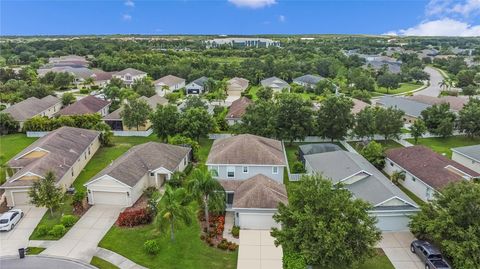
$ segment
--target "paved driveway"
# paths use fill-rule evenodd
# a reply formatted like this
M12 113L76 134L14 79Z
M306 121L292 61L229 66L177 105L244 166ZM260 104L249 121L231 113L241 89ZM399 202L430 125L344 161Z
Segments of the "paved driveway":
M240 230L240 239L237 269L282 269L282 260L283 252L281 246L275 247L274 243L274 238L270 236L270 231L266 230Z
M96 251L97 245L115 222L119 214L123 209L122 207L94 205L81 218L62 238L42 252L42 254L54 256L60 256L80 260L85 262L89 262Z
M14 255L18 255L18 249L27 247L30 236L37 225L45 213L47 209L45 208L39 208L32 206L18 206L14 208L17 208L23 210L24 216L19 222L13 230L6 232L0 232L0 256Z
M387 256L390 260L396 269L423 269L424 265L416 255L410 251L410 244L415 238L410 232L406 231L407 232L388 232L382 233L383 237L381 241L378 245L378 247L382 248Z

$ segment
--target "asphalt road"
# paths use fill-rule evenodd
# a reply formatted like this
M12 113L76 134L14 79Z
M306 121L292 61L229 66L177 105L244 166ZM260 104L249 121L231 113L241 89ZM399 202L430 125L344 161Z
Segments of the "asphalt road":
M0 268L11 269L37 269L41 268L56 269L66 269L64 268L73 269L93 269L97 268L91 265L72 260L68 260L66 259L49 257L39 256L27 256L23 259L19 259L18 257L8 257L0 258Z
M424 95L437 97L440 95L441 89L440 85L439 84L443 79L443 78L440 72L435 69L431 67L427 66L424 70L426 72L430 75L430 85L426 88L420 91L413 93L415 95Z

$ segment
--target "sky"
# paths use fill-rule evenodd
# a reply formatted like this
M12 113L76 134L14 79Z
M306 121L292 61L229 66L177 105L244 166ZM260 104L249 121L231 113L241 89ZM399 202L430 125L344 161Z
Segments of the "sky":
M0 0L0 35L53 35L126 34L261 34L362 34L472 36L480 36L480 0L309 0L99 0Z

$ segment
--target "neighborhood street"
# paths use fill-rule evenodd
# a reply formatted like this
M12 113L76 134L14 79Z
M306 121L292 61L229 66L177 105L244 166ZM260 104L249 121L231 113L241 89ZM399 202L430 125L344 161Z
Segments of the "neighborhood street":
M424 95L436 97L440 96L441 88L439 84L443 79L443 77L439 71L429 66L426 66L424 70L426 72L430 75L430 85L424 89L413 93L415 95Z

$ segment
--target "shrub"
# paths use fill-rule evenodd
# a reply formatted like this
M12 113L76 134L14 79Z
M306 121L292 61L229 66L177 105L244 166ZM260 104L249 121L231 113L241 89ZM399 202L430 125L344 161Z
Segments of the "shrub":
M75 223L77 220L77 218L75 216L71 215L65 215L61 217L61 224L65 227L72 227Z
M240 227L238 226L233 226L231 232L233 236L233 237L238 238L239 238Z
M159 252L160 248L158 242L154 240L148 240L146 241L145 241L143 246L145 251L149 254L151 255L155 255Z
M305 261L301 255L297 253L285 252L284 251L283 260L282 258L283 264L283 268L288 269L305 269L307 266Z
M236 243L230 242L228 244L228 250L233 251L235 251L238 247L238 245Z
M300 174L301 173L305 173L305 169L303 163L299 161L295 161L297 162L294 162L292 169L292 173Z
M73 194L72 201L72 205L76 206L77 205L81 204L83 200L84 199L86 194L84 190L78 190Z
M131 227L139 225L146 224L150 223L152 220L152 216L149 211L145 208L141 208L137 209L121 212L117 220L117 224L118 226L122 226Z
M81 88L83 89L80 89L79 93L82 94L89 94L89 89L85 88Z
M227 250L228 249L228 245L229 243L226 239L222 239L222 240L217 246L217 248L224 250Z
M66 229L64 225L60 224L56 225L54 225L52 229L49 232L50 235L55 237L59 237L63 236L66 232Z
M50 229L50 227L46 225L39 225L37 228L37 235L40 236L44 236L48 234Z
M151 198L153 195L155 191L156 193L157 189L154 187L149 187L145 189L143 193L147 198Z

